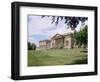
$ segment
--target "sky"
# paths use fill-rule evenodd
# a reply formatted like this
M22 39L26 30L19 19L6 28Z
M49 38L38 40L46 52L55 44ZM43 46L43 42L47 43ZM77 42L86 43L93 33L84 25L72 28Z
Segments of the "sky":
M58 33L63 35L63 34L67 33L72 32L70 28L68 30L66 23L65 25L64 20L60 21L58 25L56 27L56 25L51 23L52 21L52 17L47 17L41 18L43 17L36 15L38 16L32 15L28 15L27 19L28 19L27 23L28 21L28 42L35 43L38 48L39 46L39 41L49 39L53 36ZM81 22L80 22L77 27L76 30L77 31L79 31L81 27Z

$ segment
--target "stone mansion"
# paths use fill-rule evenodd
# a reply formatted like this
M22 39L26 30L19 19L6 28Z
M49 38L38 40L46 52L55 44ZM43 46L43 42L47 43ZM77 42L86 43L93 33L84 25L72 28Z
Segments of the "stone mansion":
M74 41L73 34L71 33L67 33L69 34L60 35L62 34L55 34L51 39L47 40L45 40L39 41L39 48L42 49L50 49L54 48L52 49L61 48L73 48L74 46Z

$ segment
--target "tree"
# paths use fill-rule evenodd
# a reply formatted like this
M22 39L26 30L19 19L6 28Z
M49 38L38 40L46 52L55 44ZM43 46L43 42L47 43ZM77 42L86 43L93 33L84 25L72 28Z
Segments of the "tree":
M33 43L28 42L28 50L36 50L36 45Z
M32 43L28 42L28 50L32 50L31 44Z
M33 50L36 50L36 46L33 42L32 45L31 45Z
M64 20L64 22L68 27L69 28L73 29L71 30L75 30L75 29L79 23L80 20L83 25L84 23L88 18L86 17L76 17L62 16L47 16L48 17L52 17L52 23L51 21L52 24L55 23L55 25L58 25L59 22L63 20ZM42 17L43 19L45 16L44 14Z
M88 34L87 30L88 26L86 25L83 29L78 32L75 33L74 36L76 44L77 45L79 46L77 47L81 47L83 45L86 49L87 45L87 41L88 39L87 32Z

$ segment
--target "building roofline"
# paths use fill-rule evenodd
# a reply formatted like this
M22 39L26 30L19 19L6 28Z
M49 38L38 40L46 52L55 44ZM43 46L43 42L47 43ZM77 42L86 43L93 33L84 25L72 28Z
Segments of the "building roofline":
M45 42L50 41L52 40L46 40L48 39L44 40L38 41L41 42L47 41Z

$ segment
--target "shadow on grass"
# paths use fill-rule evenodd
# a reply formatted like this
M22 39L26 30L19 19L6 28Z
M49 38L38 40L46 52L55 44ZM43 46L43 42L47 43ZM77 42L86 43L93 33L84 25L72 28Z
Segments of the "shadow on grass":
M72 64L87 64L88 63L87 58L83 58L83 59L74 60Z
M80 52L87 53L87 51L85 50Z
M88 63L87 58L85 58L81 59L73 60L72 63L68 64L63 64L66 65L70 65L83 64L87 64Z
M85 49L79 52L87 53L88 51L89 50Z

